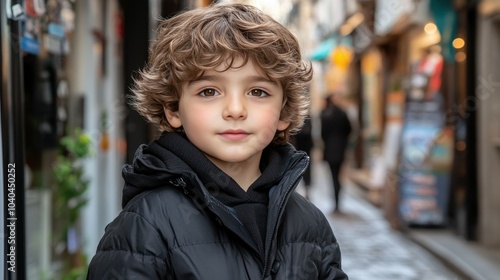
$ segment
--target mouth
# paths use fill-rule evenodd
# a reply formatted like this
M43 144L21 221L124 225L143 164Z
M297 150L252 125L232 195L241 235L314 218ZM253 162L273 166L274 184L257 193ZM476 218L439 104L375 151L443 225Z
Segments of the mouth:
M218 134L222 137L228 140L236 141L245 139L247 137L251 134L243 130L227 130L220 133Z

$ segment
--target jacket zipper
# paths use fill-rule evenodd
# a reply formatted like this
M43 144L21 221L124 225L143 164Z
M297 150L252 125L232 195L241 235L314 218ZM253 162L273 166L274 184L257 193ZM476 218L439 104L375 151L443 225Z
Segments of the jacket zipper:
M212 212L217 215L218 220L221 225L224 224L224 226L230 230L234 233L250 247L255 254L256 258L256 259L260 260L262 266L263 266L262 259L261 260L260 254L257 248L251 243L255 242L251 239L247 240L249 238L246 238L239 233L236 229L234 229L229 225L224 223L223 221L217 213L217 211L213 208L212 204L216 206L223 211L229 214L236 221L241 225L244 227L243 225L237 217L233 213L222 206L219 203L223 205L221 202L211 200L209 206L210 204L209 210L210 208Z
M307 166L307 164L296 174L298 174L292 181L292 183L279 203L279 209L275 217L276 217L273 227L271 227L272 233L268 235L270 237L266 240L265 244L269 244L269 248L268 249L265 253L264 268L262 276L262 279L265 279L266 272L269 265L269 261L271 250L271 243L272 241L275 237L277 231L277 227L281 216L283 213L283 207L286 201L288 201L291 191L292 193L294 188L298 183L298 179L301 177Z
M213 207L215 206L222 211L230 215L237 222L242 225L239 219L230 211L224 207L222 203L212 199L204 197L204 202L206 203L206 207L213 213L216 215L217 222L222 225L223 224L230 230L243 240L251 249L256 255L256 259L260 260L262 266L264 266L261 259L260 254L257 249L252 243L252 242L248 240L244 237L235 229L229 225L223 223L223 221L217 213L218 211ZM182 177L177 177L179 178L175 178L175 182L171 180L170 183L178 187L182 187L184 194L189 195L190 191L187 186L187 184Z

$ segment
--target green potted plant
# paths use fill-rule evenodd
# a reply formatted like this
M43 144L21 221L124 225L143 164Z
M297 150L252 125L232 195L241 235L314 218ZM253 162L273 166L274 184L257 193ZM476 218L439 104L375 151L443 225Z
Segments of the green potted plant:
M56 241L59 246L64 248L62 258L64 263L62 279L84 279L86 271L86 257L81 249L80 242L78 224L81 211L88 201L85 195L88 188L89 181L84 175L83 164L83 160L92 154L91 149L92 145L90 137L77 127L67 136L62 137L59 142L59 147L55 163L53 167L54 183L53 191L54 193L55 206L54 213L60 234Z

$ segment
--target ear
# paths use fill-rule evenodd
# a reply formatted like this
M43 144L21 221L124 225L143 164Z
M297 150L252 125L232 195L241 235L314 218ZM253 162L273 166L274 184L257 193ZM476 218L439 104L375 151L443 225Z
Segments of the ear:
M277 130L279 131L283 131L287 129L289 127L290 123L289 121L279 120L278 123Z
M167 119L167 120L172 127L174 128L178 128L182 126L182 122L178 111L175 111L175 112L165 107L164 108L165 115Z

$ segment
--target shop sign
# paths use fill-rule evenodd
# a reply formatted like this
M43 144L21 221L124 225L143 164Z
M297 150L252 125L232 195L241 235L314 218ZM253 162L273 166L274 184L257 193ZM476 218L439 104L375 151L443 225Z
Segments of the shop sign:
M21 40L21 50L34 55L38 55L40 52L40 43L36 40L32 38L26 37L23 36Z
M405 223L413 225L436 225L440 226L445 224L449 197L453 136L449 128L445 127L443 97L439 89L442 68L439 63L443 58L437 59L439 55L432 52L421 60L409 79L410 85L406 93L406 107L404 124L402 134L401 160L399 166L399 188L400 192L399 213Z
M64 38L65 35L64 28L63 26L52 22L48 24L48 33L53 36L59 38Z
M44 37L44 46L47 51L53 54L59 55L63 53L63 41L58 38L49 34L45 34Z
M32 54L37 55L40 53L40 42L39 44L40 24L39 19L30 16L26 16L24 20L21 25L22 31L20 46L22 51Z
M25 0L25 4L26 14L31 16L36 17L42 16L45 12L46 11L45 6L45 2L42 0Z
M13 5L11 0L6 0L5 5L5 13L7 18L10 19L15 20L19 20L23 18L24 14L24 10L22 5L18 3L14 4Z
M404 126L402 134L402 158L399 169L400 183L400 194L399 209L400 215L405 223L415 225L443 225L445 222L449 182L449 177L444 173L436 172L429 163L430 154L433 141L439 134L440 126L429 123L424 123L416 119L408 119ZM426 111L430 115L434 114L438 118L439 111Z

